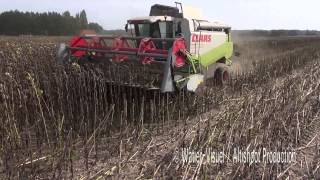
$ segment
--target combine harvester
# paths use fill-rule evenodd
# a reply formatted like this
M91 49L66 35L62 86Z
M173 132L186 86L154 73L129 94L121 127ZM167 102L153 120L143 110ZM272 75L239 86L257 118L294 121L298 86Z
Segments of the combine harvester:
M104 64L101 72L108 75L110 83L136 87L141 87L149 89L160 89L162 93L168 92L172 92L183 89L195 92L201 84L206 84L209 80L213 80L219 84L224 84L229 77L229 73L228 68L231 64L231 57L233 53L233 44L231 40L231 27L225 24L218 22L211 22L201 19L200 12L191 7L184 6L180 3L176 3L176 7L165 6L156 4L151 7L150 16L129 19L125 27L126 31L129 35L125 37L117 36L88 35L76 36L72 38L69 45L64 44L60 44L57 56L57 62L64 64L77 62L86 64L92 62L100 64Z

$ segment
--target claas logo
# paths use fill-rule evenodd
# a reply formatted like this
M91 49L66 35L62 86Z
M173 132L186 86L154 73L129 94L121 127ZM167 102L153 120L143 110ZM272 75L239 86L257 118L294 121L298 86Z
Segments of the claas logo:
M192 34L192 42L211 42L212 40L211 35L202 35Z

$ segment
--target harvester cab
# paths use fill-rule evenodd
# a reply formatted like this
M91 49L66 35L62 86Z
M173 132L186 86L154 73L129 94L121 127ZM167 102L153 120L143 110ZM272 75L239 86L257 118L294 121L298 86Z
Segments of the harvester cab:
M215 79L219 84L223 84L229 77L228 67L231 63L231 58L233 51L233 44L231 40L231 27L221 22L210 22L206 20L202 20L200 12L194 8L184 6L180 3L176 3L176 7L155 4L151 8L149 16L132 18L128 20L125 28L129 36L116 36L86 35L73 37L69 45L61 44L57 56L58 61L63 64L82 60L90 62L98 61L108 63L109 70L116 69L113 67L123 64L130 64L129 68L115 74L120 74L132 72L135 67L140 66L144 70L134 70L139 74L129 78L123 77L122 81L117 78L111 78L113 83L125 84L144 87L153 89L158 88L163 92L172 92L185 88L190 91L196 91L200 84L205 84L206 80ZM134 78L137 82L132 82Z

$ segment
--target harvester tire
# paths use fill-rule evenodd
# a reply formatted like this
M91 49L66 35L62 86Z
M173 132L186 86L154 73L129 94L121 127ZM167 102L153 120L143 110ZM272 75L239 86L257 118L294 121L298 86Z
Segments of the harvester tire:
M214 75L214 81L216 85L221 86L225 86L228 82L230 78L230 72L228 67L226 66L221 66L217 68Z

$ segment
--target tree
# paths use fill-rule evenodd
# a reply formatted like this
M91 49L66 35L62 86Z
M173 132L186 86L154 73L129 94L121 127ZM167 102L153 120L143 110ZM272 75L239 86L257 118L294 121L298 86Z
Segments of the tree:
M104 30L100 25L96 23L92 23L88 24L86 13L84 10L74 16L71 16L70 12L66 11L61 14L54 12L41 13L27 12L21 12L17 11L11 11L0 13L0 34L7 35L19 35L23 34L42 35L72 35L78 33L82 29L86 29L88 28L93 29L97 32Z
M69 11L65 11L63 14L64 17L70 17L71 16Z
M88 26L88 28L94 30L98 33L103 31L103 29L99 24L95 23L89 23Z
M86 14L85 10L82 10L80 13L80 18L79 16L80 20L80 26L82 29L86 29L88 27L88 23Z

